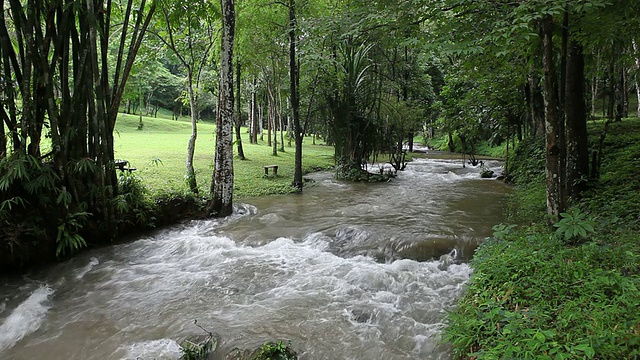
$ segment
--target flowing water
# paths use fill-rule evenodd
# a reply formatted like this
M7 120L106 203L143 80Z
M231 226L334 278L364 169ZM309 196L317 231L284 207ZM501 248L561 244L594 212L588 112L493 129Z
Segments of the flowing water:
M155 232L129 243L91 251L64 263L19 279L0 279L0 359L177 359L181 352L175 340L200 333L193 320L219 335L222 345L215 358L234 347L254 348L271 339L291 339L303 359L450 359L450 354L438 337L445 311L453 306L471 272L467 262L480 240L491 234L491 225L501 222L501 199L510 190L499 181L479 178L479 168L462 168L460 161L415 160L393 182L378 184L354 184L335 181L328 172L309 175L315 182L301 195L265 197L246 200L230 219L196 221Z

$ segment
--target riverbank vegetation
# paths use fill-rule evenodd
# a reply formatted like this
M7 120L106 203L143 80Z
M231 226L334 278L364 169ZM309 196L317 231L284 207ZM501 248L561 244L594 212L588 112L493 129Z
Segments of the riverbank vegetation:
M518 226L497 225L493 236L480 247L472 262L474 271L466 294L460 301L458 309L449 314L445 338L452 343L456 357L482 359L504 358L531 359L568 359L573 358L630 359L640 357L640 215L640 205L637 200L640 183L640 119L626 119L609 124L603 146L604 160L599 180L590 180L581 200L573 202L551 230L546 224L544 177L544 155L543 140L521 142L510 171L516 190L510 202L509 220ZM597 147L605 126L604 121L590 123L591 148Z

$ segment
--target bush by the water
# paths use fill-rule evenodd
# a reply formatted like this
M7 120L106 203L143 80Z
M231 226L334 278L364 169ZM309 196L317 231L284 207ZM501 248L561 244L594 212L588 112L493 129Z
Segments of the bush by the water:
M551 229L546 225L544 177L544 140L525 141L521 144L509 169L517 188L510 202L508 219L526 225L516 229L512 226L496 226L494 236L480 246L471 264L474 271L466 293L459 301L459 307L448 316L445 338L452 343L455 358L486 359L631 359L640 358L640 207L637 200L639 172L637 161L640 156L640 121L627 120L615 125L618 129L607 135L600 180L589 180L589 190ZM597 125L591 127L591 137L595 138L603 128Z

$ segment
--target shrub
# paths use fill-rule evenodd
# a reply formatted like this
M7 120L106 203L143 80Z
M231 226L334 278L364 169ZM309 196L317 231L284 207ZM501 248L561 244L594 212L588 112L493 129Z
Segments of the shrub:
M461 300L459 309L449 315L445 338L453 344L455 356L482 359L506 358L531 359L560 359L580 357L610 359L632 358L640 356L640 313L636 310L640 299L640 277L623 267L637 262L640 258L631 251L612 251L609 246L592 242L576 247L566 247L562 240L552 234L545 234L543 229L528 228L512 233L501 234L504 240L491 239L480 247L472 263L474 270L467 293Z
M149 191L142 181L140 177L132 173L126 172L120 172L118 179L119 187L119 194L114 199L119 216L119 221L127 226L132 226L146 228L151 228L155 226L156 217L154 207L150 197Z
M290 341L287 345L280 340L276 342L267 342L260 347L257 351L256 354L251 357L251 360L298 360L297 353L292 349Z

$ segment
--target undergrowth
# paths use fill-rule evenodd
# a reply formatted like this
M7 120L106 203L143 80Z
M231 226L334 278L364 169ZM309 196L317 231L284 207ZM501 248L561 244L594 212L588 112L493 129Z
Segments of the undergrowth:
M521 226L496 226L494 236L480 246L471 264L474 271L466 293L459 301L459 307L448 315L445 339L451 343L456 358L482 359L640 359L640 234L640 206L636 196L639 190L640 122L636 120L625 120L614 125L607 136L600 180L590 180L588 190L581 201L574 204L551 229L546 225L545 208L543 140L524 142L518 150L509 172L517 187L508 207L508 220ZM597 139L602 128L601 124L591 124L591 139Z

